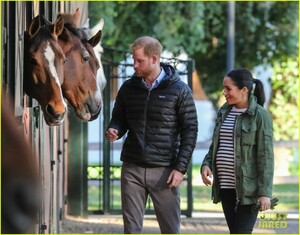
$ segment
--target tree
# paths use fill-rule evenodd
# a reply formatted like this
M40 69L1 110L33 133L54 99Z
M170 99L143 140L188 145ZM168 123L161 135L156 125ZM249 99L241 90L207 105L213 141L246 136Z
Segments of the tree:
M272 115L275 137L274 135L275 140L297 140L299 132L298 125L299 116L298 115L298 92L299 84L298 79L299 75L298 71L299 65L297 61L290 59L279 61L273 65L274 71L273 77L271 79L273 91L271 102L269 109Z
M210 99L216 104L221 94L223 77L226 73L227 7L227 2L89 2L90 16L92 25L102 17L106 20L103 35L103 44L121 49L128 50L130 45L138 36L149 35L158 38L166 49L176 54L184 50L189 56L195 60L196 68L203 86ZM289 68L298 64L298 15L299 3L295 1L277 2L236 2L235 57L235 67L243 67L251 69L258 65L267 63L275 68L275 77L280 74L289 79L279 85L280 81L276 78L272 79L274 101L271 110L273 117L277 119L275 112L286 102L295 109L297 105L296 99L281 99L279 94L286 94L286 87L295 84L298 78ZM281 138L295 138L295 134L283 134ZM280 70L278 69L285 63L290 64ZM292 125L297 125L297 122L293 121ZM286 132L282 129L281 134Z
M92 25L101 17L105 18L104 39L104 44L126 50L136 37L147 34L158 38L167 50L177 53L184 49L196 62L196 68L200 76L203 85L209 96L213 98L215 93L219 93L222 85L222 79L226 71L226 49L227 27L227 2L90 2L90 16ZM282 56L296 58L297 54L298 26L298 2L236 2L236 67L244 67L251 68L264 62L270 62L280 59Z

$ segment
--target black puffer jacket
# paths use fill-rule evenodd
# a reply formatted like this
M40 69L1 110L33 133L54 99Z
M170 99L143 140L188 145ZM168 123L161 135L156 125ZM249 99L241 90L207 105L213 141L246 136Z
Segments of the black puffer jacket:
M190 88L185 83L181 81L177 73L172 66L161 63L161 67L166 71L166 75L161 82L158 87L150 91L144 85L141 78L134 76L123 83L118 93L112 114L112 118L108 128L113 128L118 129L120 139L128 130L128 134L122 149L121 158L122 161L131 162L145 167L166 166L171 166L183 173L186 173L196 143L198 128L197 115L195 105Z

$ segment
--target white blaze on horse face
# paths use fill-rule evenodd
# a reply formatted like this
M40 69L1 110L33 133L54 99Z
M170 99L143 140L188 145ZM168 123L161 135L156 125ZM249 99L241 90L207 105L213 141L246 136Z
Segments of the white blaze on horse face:
M46 59L47 59L49 66L50 72L54 78L58 86L61 87L56 69L54 62L55 58L55 55L52 48L51 47L49 41L45 49L45 54L44 54ZM64 100L61 89L60 88L60 93L64 106L68 106L67 105Z
M55 55L51 47L49 41L45 49L45 57L47 60L49 64L49 68L52 75L55 79L55 82L60 86L61 84L59 82L58 76L54 63Z
M96 56L99 62L100 66L100 67L97 72L97 82L102 92L105 87L107 82L104 72L103 67L101 60L101 56L103 53L103 48L99 43L93 48Z
M95 99L96 100L100 102L101 104L102 102L102 94L98 84L95 85L97 85L97 89L94 95ZM100 103L99 105L101 105Z

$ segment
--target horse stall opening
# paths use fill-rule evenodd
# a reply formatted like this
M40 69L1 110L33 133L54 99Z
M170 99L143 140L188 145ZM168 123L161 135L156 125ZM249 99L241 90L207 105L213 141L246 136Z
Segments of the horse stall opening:
M6 1L1 1L2 34L1 48L2 54L2 95L11 101L12 116L16 121L18 130L35 154L36 165L32 160L32 167L37 166L40 194L38 213L28 217L24 216L23 221L34 219L34 224L25 232L34 233L60 233L61 223L66 214L67 190L66 176L67 162L69 119L67 115L62 115L58 121L53 120L57 115L55 104L60 98L62 110L65 108L59 92L57 98L51 98L43 108L43 102L49 95L53 95L51 88L56 86L60 92L60 77L59 68L52 61L58 59L59 48L54 49L54 44L50 42L50 38L55 38L60 34L60 30L53 32L55 35L44 37L45 33L38 39L41 43L48 39L42 50L39 43L34 46L36 50L25 50L25 46L32 46L38 36L38 32L43 26L41 19L42 15L52 23L56 22L58 12L74 12L79 6L81 10L81 22L85 22L87 15L87 2L41 1L22 2ZM45 64L38 60L43 57L43 52L48 59L50 71L38 66ZM40 82L39 79L44 79L54 77L58 82L53 84ZM17 167L10 169L3 169L8 165L1 163L2 171L10 171L17 176ZM40 96L32 95L40 92L44 84L50 84L47 90ZM3 152L7 146L1 145L1 159L3 163L6 156ZM1 232L4 232L6 222L2 212ZM24 166L23 171L32 171L19 161L14 164ZM7 202L8 198L2 192L1 203ZM30 75L38 70L32 77L34 82L29 84ZM10 180L2 177L1 184ZM18 232L16 224L11 231ZM53 114L51 118L46 117L48 113ZM2 145L5 137L2 131ZM32 22L37 15L36 22ZM54 28L58 28L59 21ZM59 61L63 61L62 54ZM2 107L2 113L6 111Z

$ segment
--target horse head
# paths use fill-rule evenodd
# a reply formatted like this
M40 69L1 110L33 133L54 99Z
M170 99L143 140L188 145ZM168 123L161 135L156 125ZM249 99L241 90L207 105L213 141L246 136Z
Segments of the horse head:
M25 139L22 132L18 126L12 109L13 104L8 102L2 92L1 121L1 174L1 234L10 234L21 234L28 233L36 221L38 211L41 205L41 193L37 163L35 156L29 144Z
M100 113L103 103L101 91L96 79L99 63L93 49L100 40L101 38L101 31L92 38L88 40L78 27L78 18L81 15L78 8L74 14L62 13L58 14L58 17L62 17L64 20L64 29L61 35L59 36L58 41L62 48L67 58L67 61L64 68L64 82L62 85L63 94L75 111L75 112L79 118L85 121L90 121L96 119Z
M32 21L28 30L24 32L24 92L29 96L36 99L39 103L42 109L46 123L51 126L55 125L59 125L63 122L65 115L67 106L62 95L61 85L63 82L63 75L65 59L65 56L57 41L58 37L63 32L63 19L58 17L54 24L44 25L41 24L40 16L36 16Z

